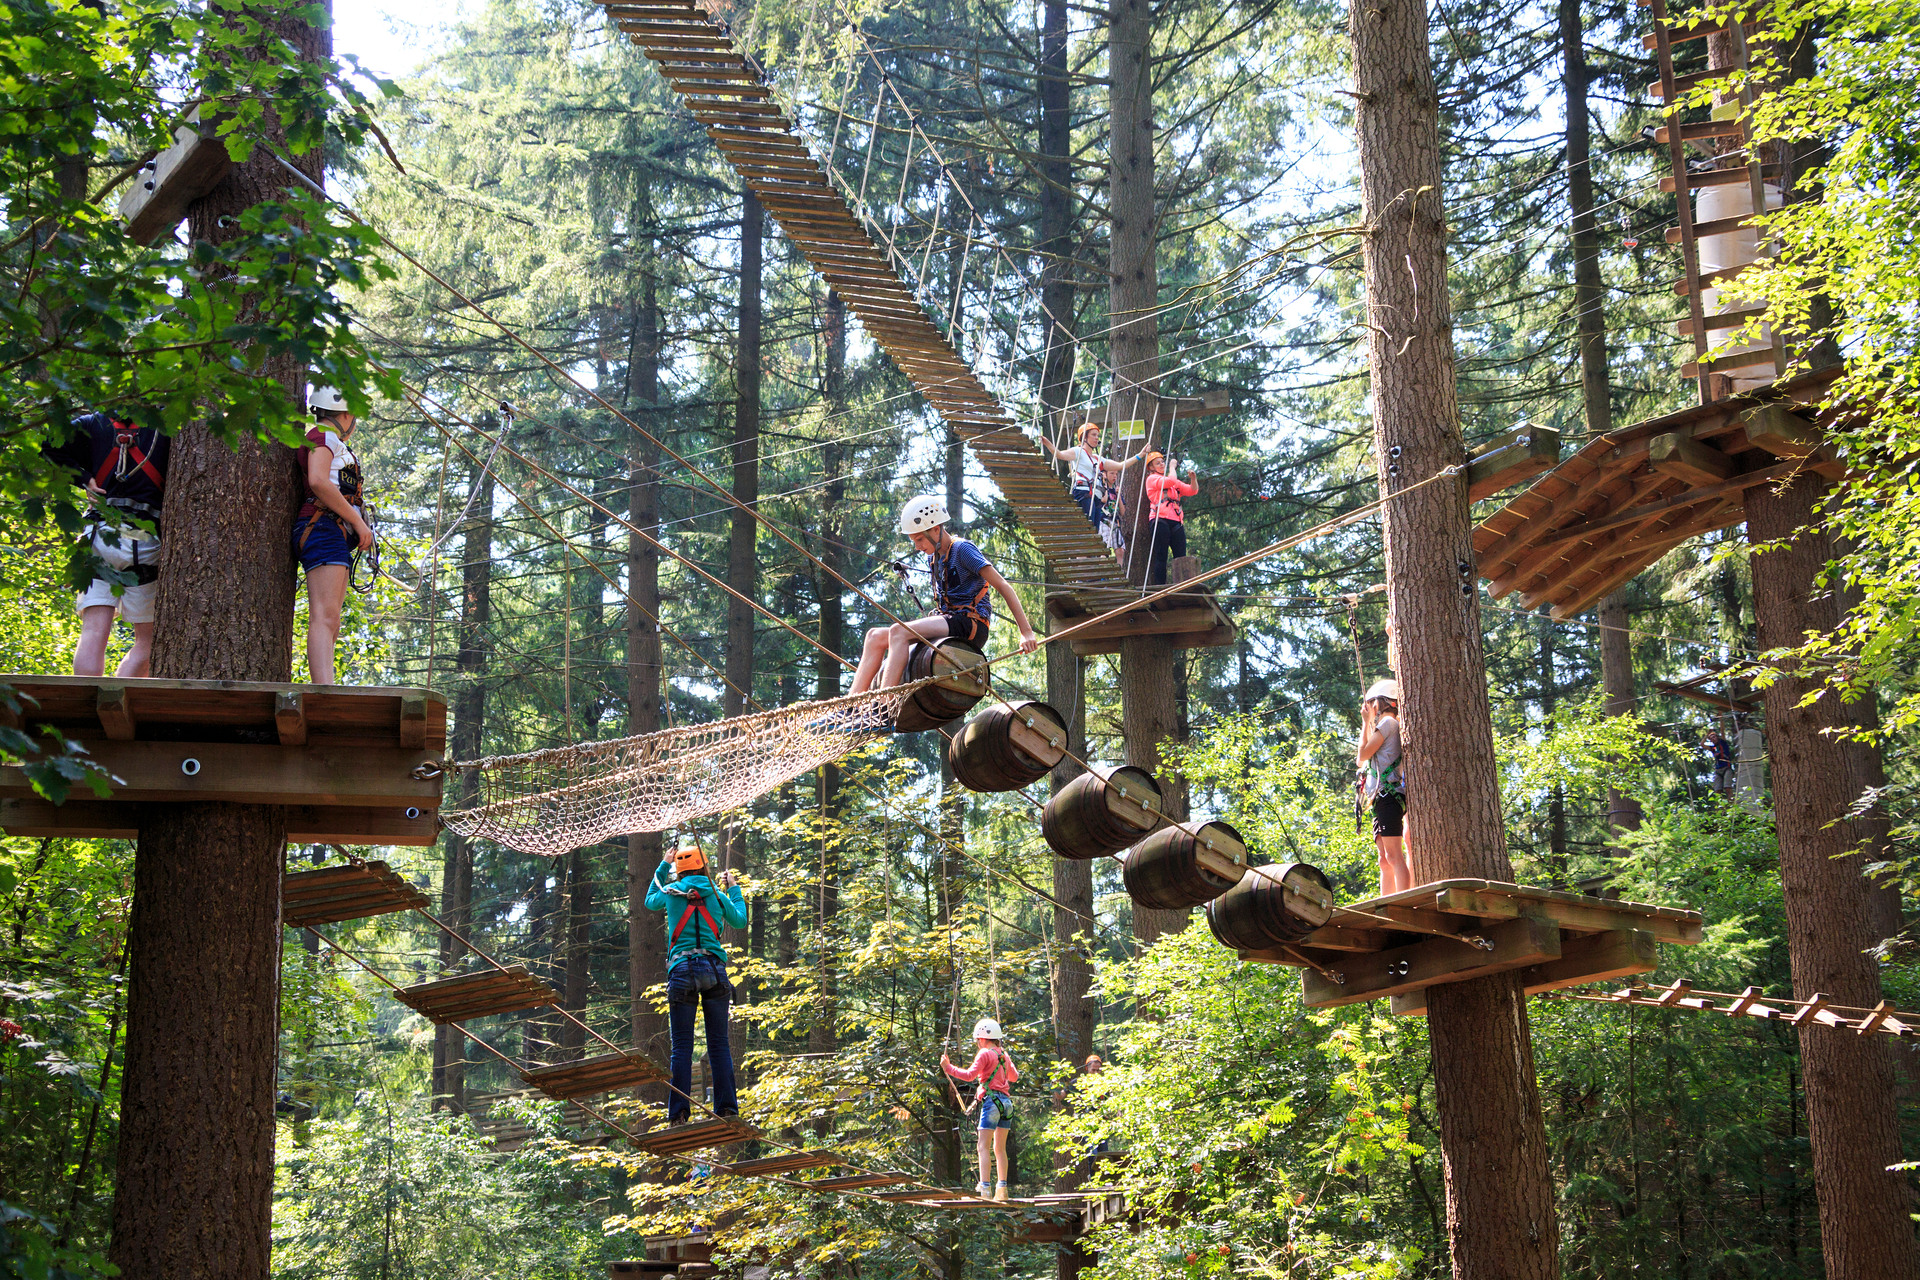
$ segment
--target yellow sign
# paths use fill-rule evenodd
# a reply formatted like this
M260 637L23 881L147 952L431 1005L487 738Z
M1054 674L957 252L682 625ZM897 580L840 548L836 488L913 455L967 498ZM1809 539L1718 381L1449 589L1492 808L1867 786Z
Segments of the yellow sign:
M1129 420L1118 423L1118 439L1122 442L1145 438L1147 425L1145 420Z

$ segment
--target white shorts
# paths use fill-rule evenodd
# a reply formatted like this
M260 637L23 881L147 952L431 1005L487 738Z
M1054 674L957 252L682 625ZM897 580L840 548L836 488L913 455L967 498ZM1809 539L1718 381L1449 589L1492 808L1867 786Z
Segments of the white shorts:
M90 607L107 606L115 608L127 623L145 624L154 622L158 582L126 586L117 597L114 592L115 583L97 577L76 600L76 611L82 613ZM98 531L93 537L93 549L110 567L123 570L132 564L132 551L136 544L142 564L154 564L158 558L159 544L158 540L137 539L123 533L119 542L110 542Z
M82 613L90 607L105 606L116 608L127 623L145 624L154 622L158 582L126 586L118 597L114 593L115 584L103 579L95 579L76 600L76 610Z

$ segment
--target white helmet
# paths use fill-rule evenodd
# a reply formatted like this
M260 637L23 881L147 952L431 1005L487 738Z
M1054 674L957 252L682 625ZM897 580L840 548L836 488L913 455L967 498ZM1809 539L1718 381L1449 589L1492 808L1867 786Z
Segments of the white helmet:
M329 386L315 386L310 393L308 399L309 408L314 411L344 412L350 409L344 395L336 388Z
M934 495L924 495L911 500L902 507L897 528L901 534L909 536L931 530L948 522L950 515L943 499Z
M972 1034L974 1039L987 1039L999 1041L1005 1038L1001 1026L994 1018L984 1017L975 1023Z
M1400 699L1400 689L1398 681L1394 679L1383 679L1375 682L1366 692L1362 702L1383 699L1398 703Z

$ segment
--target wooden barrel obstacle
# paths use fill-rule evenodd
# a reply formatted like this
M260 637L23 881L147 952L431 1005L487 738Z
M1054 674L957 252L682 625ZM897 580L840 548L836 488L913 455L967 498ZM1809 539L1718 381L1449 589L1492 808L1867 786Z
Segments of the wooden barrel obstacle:
M990 672L982 651L950 637L931 642L914 642L909 651L906 676L908 683L934 678L934 683L916 690L901 707L893 727L897 733L921 732L963 717L990 690Z
M1042 811L1041 831L1049 846L1062 857L1072 860L1088 860L1111 855L1149 835L1163 822L1160 787L1152 775L1131 765L1093 770L1074 779L1050 798Z
M1235 951L1265 951L1294 942L1328 923L1334 911L1334 897L1330 881L1319 869L1301 862L1255 868L1225 893L1212 899L1207 906L1208 923L1217 941Z
M1243 878L1247 865L1247 849L1241 833L1228 823L1214 819L1200 824L1168 825L1140 842L1128 853L1123 870L1123 883L1132 901L1141 907L1164 910L1183 910L1206 903L1230 891Z
M1064 716L1050 705L1033 700L1012 704L999 704L970 719L950 740L947 757L955 778L968 788L982 792L1008 792L1040 780L1066 756L1068 731Z

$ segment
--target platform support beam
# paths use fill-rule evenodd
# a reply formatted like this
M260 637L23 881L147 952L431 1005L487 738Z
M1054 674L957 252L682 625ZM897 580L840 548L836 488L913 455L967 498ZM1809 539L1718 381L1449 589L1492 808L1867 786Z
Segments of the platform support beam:
M1366 308L1378 474L1383 498L1387 579L1396 635L1408 762L1429 794L1449 796L1448 803L1421 808L1414 827L1415 881L1460 877L1512 880L1499 805L1466 479L1441 475L1466 455L1458 413L1447 275L1438 112L1425 0L1379 0L1350 12L1363 211ZM1558 1276L1556 1208L1524 999L1514 972L1431 987L1430 1031L1446 1182L1450 1256L1456 1280L1553 1280Z

